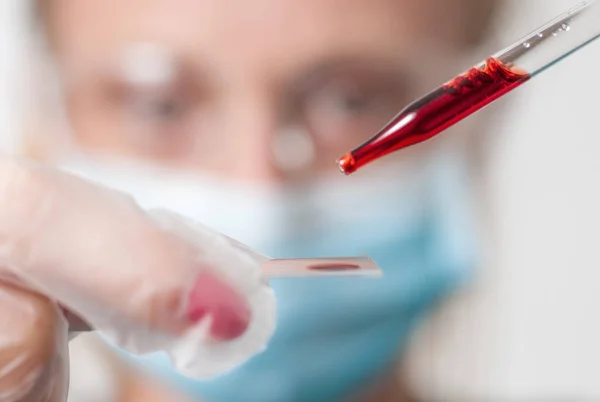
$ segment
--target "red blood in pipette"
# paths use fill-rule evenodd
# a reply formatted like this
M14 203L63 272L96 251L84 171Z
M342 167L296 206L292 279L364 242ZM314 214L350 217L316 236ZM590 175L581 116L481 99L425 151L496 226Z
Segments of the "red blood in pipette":
M483 65L472 68L465 73L453 79L405 108L398 115L370 140L338 160L339 169L346 174L350 174L369 163L393 152L424 141L429 139L487 105L522 84L530 78L530 74L508 67L495 58L489 58Z

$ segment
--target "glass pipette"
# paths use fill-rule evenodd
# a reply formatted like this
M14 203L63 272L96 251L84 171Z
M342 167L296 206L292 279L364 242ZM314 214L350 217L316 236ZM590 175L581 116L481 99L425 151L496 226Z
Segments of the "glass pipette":
M338 166L343 173L350 174L369 163L393 152L429 139L514 89L576 51L600 37L600 7L596 0L580 2L572 8L536 30L527 35L517 42L494 55L409 105L372 138L338 160Z

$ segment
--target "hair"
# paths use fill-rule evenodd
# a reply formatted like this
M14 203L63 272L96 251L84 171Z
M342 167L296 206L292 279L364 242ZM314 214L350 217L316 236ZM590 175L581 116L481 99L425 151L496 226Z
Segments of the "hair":
M460 17L450 21L450 25L454 27L460 34L461 41L467 46L476 46L488 38L488 35L492 30L494 18L507 0L456 0L456 8L459 12ZM31 10L31 20L34 26L34 30L42 30L45 34L49 33L48 24L49 8L52 4L51 0L28 0L33 3ZM427 9L431 13L441 13L446 11L438 4L449 0L413 0L421 2L429 2ZM437 16L442 20L448 20L448 15L441 15Z

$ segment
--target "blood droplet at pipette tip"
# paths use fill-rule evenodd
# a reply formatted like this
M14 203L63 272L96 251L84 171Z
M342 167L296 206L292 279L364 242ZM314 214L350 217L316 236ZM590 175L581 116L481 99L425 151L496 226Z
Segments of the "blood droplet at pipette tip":
M356 161L352 153L348 153L342 157L338 160L338 166L342 173L348 175L352 173L356 170Z

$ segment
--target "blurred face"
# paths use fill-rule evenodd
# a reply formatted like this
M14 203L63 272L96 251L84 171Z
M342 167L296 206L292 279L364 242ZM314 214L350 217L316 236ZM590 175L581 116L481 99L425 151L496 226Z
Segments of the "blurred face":
M455 72L472 33L466 30L472 15L463 8L467 5L479 6L480 0L263 0L245 1L227 0L52 0L45 11L52 46L64 81L68 115L78 144L88 150L114 153L188 170L208 172L217 176L250 181L280 181L334 169L334 159L373 134L408 102Z

